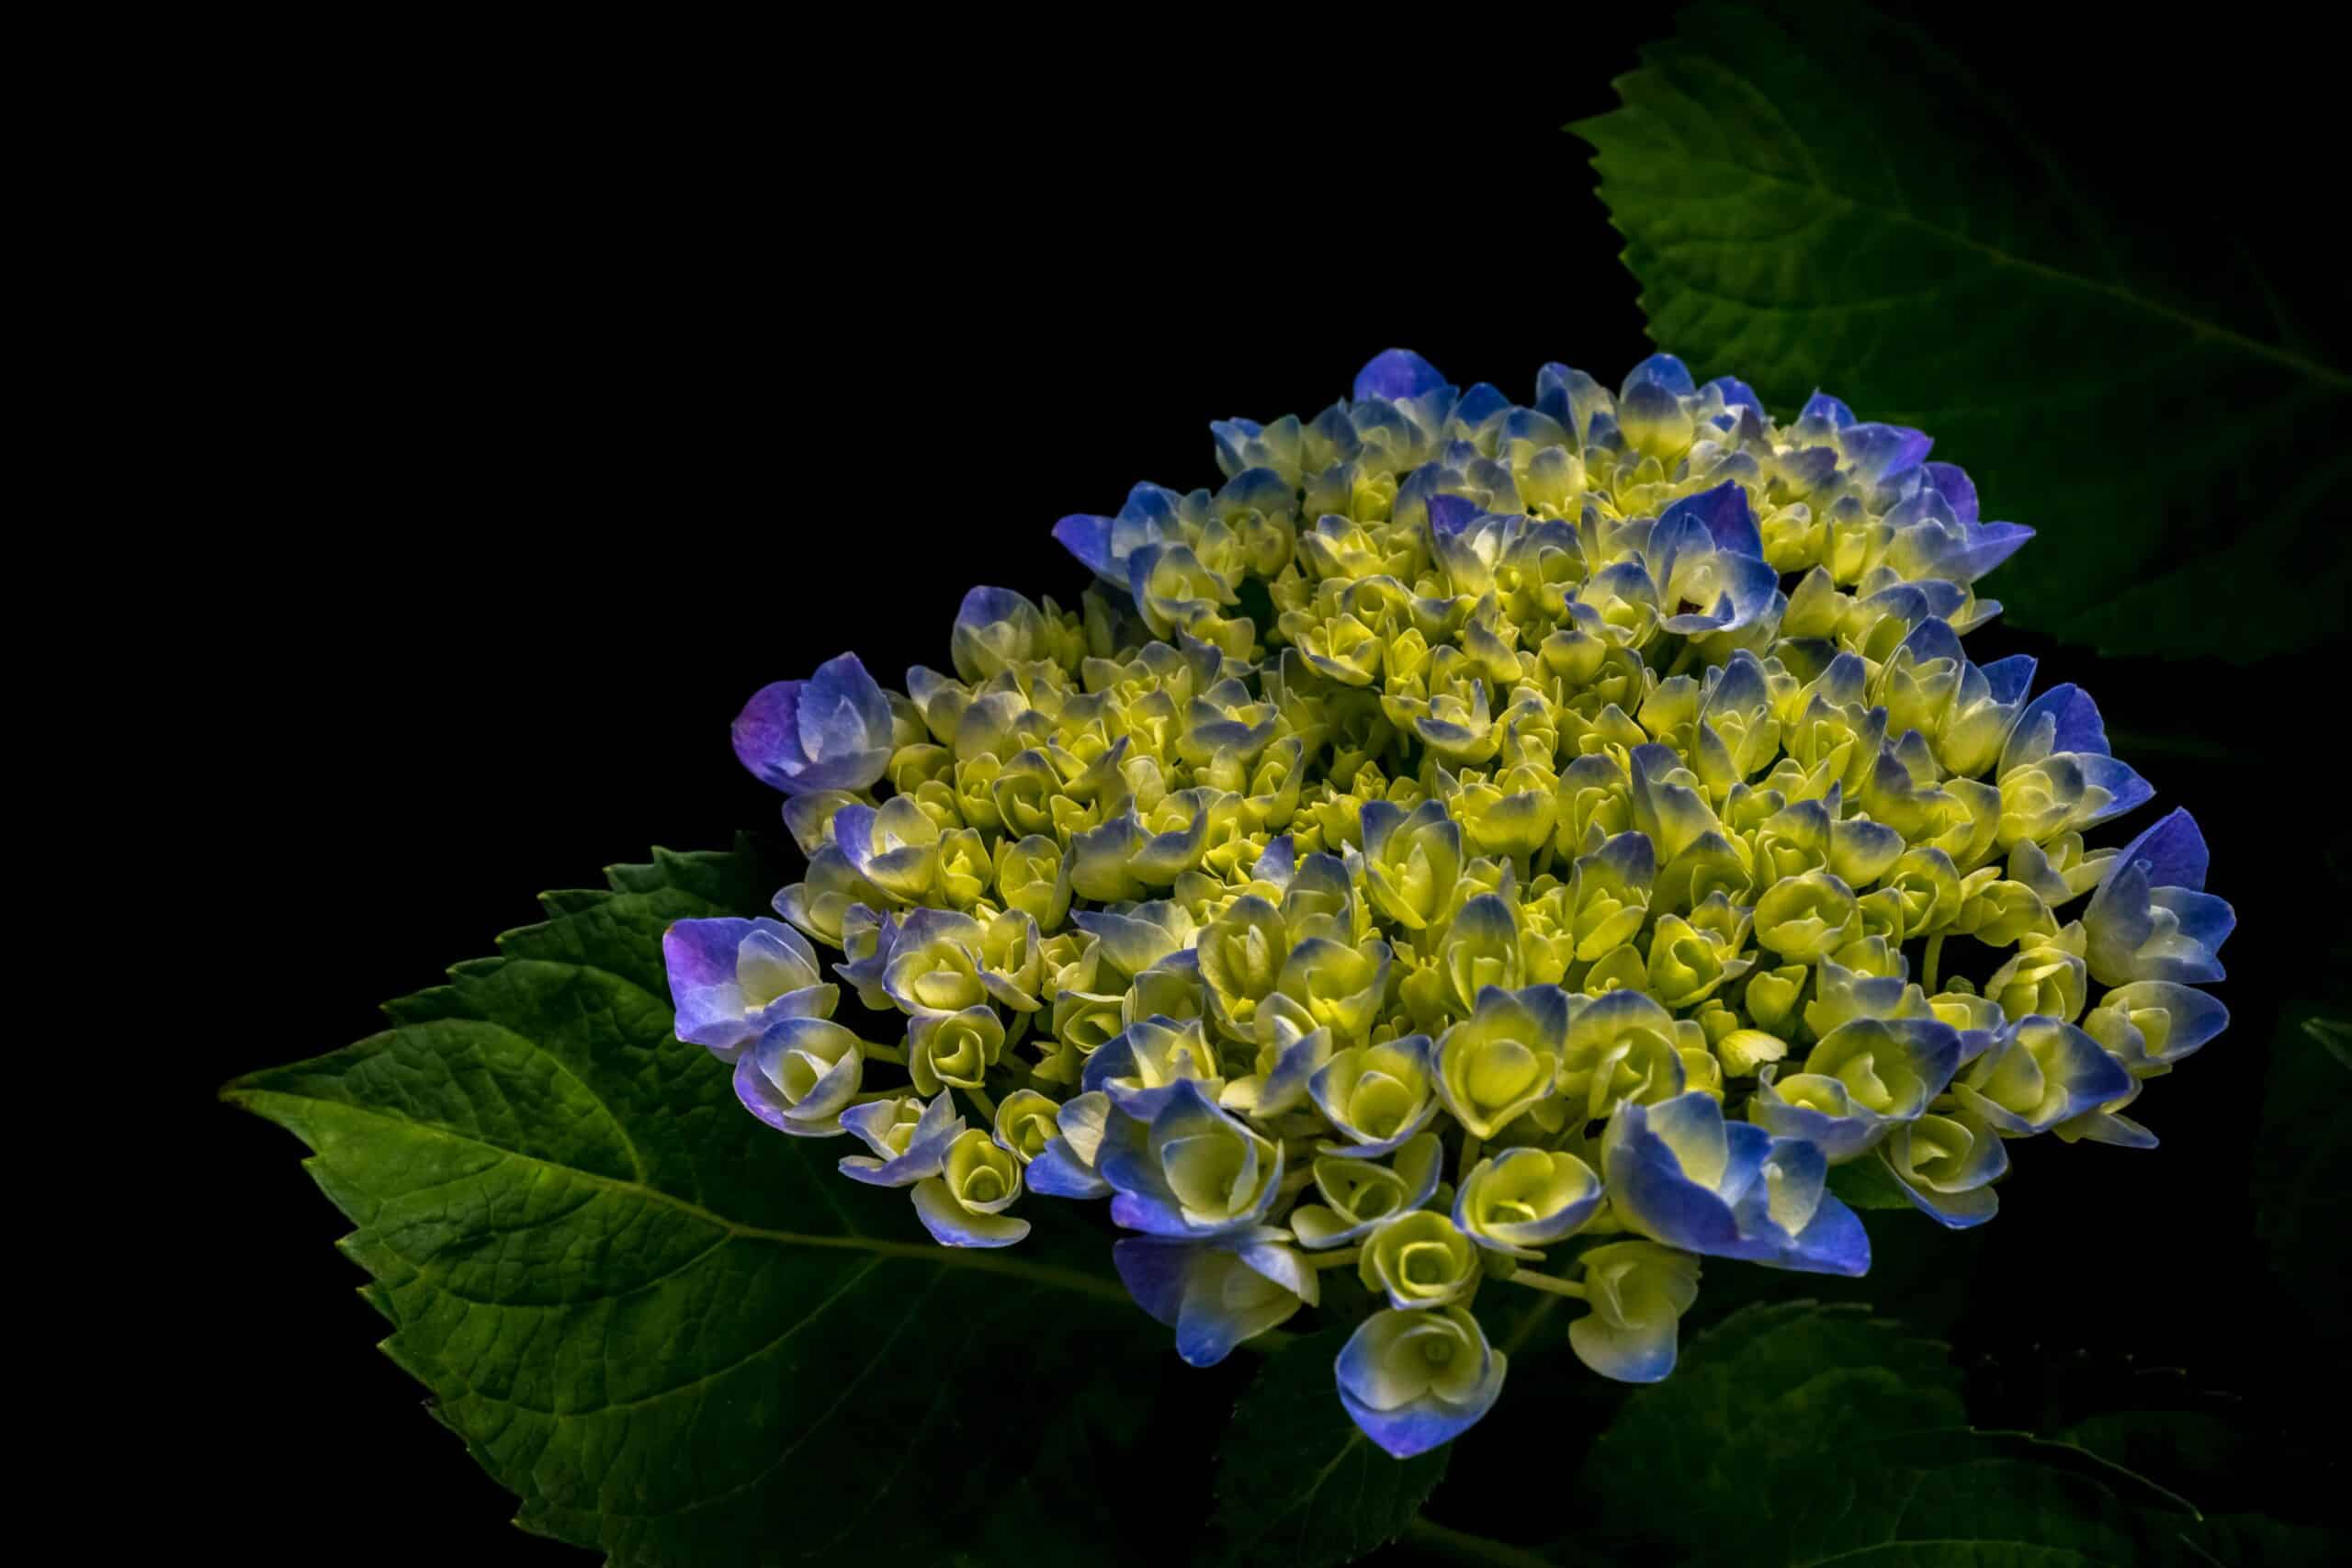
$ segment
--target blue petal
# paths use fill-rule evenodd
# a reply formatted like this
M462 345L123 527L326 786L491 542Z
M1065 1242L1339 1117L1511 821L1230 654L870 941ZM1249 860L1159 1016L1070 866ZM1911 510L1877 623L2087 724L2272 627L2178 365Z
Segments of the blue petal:
M1482 382L1473 386L1455 405L1453 415L1463 425L1474 427L1511 407L1510 400L1500 390L1490 384Z
M1477 1423L1493 1404L1493 1396L1472 1407L1457 1408L1430 1403L1411 1404L1385 1412L1371 1409L1343 1387L1339 1392L1343 1406L1365 1435L1395 1459L1410 1458L1446 1443ZM1499 1380L1494 1383L1494 1394L1499 1396Z
M1775 1262L1794 1270L1859 1277L1868 1274L1871 1263L1871 1249L1868 1235L1857 1214L1835 1195L1824 1192L1811 1221Z
M1606 389L1586 372L1556 363L1547 363L1539 371L1536 383L1536 409L1555 420L1569 432L1574 445L1582 446L1592 441L1591 426L1594 414L1605 415L1612 400Z
M1842 428L1841 447L1861 479L1871 483L1888 483L1918 466L1933 445L1931 437L1916 429L1873 422L1854 423Z
M1764 554L1760 530L1752 513L1747 488L1735 479L1670 504L1658 520L1661 528L1689 517L1702 525L1717 548L1746 557L1759 558Z
M2046 751L2107 755L2109 750L2098 708L2089 694L2070 682L2052 688L2028 705L2018 719L2014 736L2024 739L2046 717L2054 728Z
M2191 814L2185 808L2177 808L2143 831L2109 863L2101 882L2111 880L2127 866L2145 862L2146 881L2151 887L2173 886L2202 891L2209 867L2209 854L2206 842Z
M1126 581L1113 559L1111 547L1112 518L1101 515L1073 514L1061 518L1052 528L1053 536L1102 580L1124 589Z
M1655 879L1657 870L1655 843L1647 833L1629 830L1611 837L1589 857L1604 867L1616 871L1634 887L1647 887Z
M1387 840L1406 818L1406 812L1389 800L1369 800L1360 808L1359 822L1364 854L1369 858L1378 859Z
M1295 509L1295 490L1272 469L1257 466L1235 475L1218 492L1216 499L1222 516L1227 509L1251 508L1266 514L1287 513Z
M1978 667L1987 681L1994 700L2004 705L2018 701L2030 690L2038 661L2031 656L2019 654L2004 658Z
M1950 659L1958 663L1965 663L1965 656L1960 639L1948 622L1939 617L1930 617L1918 623L1900 646L1909 650L1915 662L1922 664L1939 659Z
M1108 1195L1113 1190L1111 1184L1085 1167L1063 1137L1057 1135L1049 1139L1044 1151L1030 1161L1023 1173L1025 1184L1034 1191L1055 1197L1091 1199Z
M1426 504L1430 525L1433 535L1442 539L1449 539L1462 533L1482 513L1478 506L1468 498L1455 495L1437 495L1430 497Z
M1617 1109L1604 1142L1604 1175L1613 1211L1636 1231L1664 1244L1700 1253L1723 1254L1740 1246L1739 1226L1728 1204L1715 1192L1687 1179L1669 1146L1647 1126L1647 1108L1629 1104Z
M1997 522L1973 528L1964 544L1944 555L1939 563L1939 569L1960 582L1973 582L1993 570L2035 536L2033 528L2012 523Z
M1356 374L1351 398L1359 400L1374 398L1405 400L1443 389L1448 385L1441 373L1423 357L1408 350L1393 348L1375 355Z
M680 1039L723 1053L737 1049L757 1036L760 1023L745 1016L743 997L736 980L738 955L744 939L756 930L779 924L763 919L723 918L677 920L663 933L662 949L675 1015L675 1032Z
M1696 386L1687 367L1678 356L1664 353L1657 353L1641 361L1629 372L1620 394L1621 398L1630 395L1634 389L1641 385L1653 385L1676 397L1695 395Z
M1751 1120L1774 1136L1815 1146L1829 1159L1841 1163L1868 1151L1884 1134L1885 1122L1860 1110L1840 1116L1809 1105L1794 1104L1770 1094L1758 1093L1747 1107Z
M2157 888L2152 895L2152 902L2174 913L2179 932L2211 950L2217 950L2235 927L2234 908L2226 901L2217 897L2183 888Z
M1992 1219L1998 1211L1997 1192L1989 1185L1952 1193L1924 1190L1898 1179L1896 1183L1916 1207L1949 1229L1959 1230L1973 1228Z
M1031 1228L1027 1221L999 1214L979 1214L965 1209L956 1201L941 1179L933 1177L915 1186L912 1200L919 1218L940 1245L959 1247L994 1248L1013 1245L1025 1237Z
M1953 464L1931 461L1923 465L1923 473L1962 523L1974 523L1979 515L1978 492L1973 481L1963 469Z
M1833 429L1842 431L1852 426L1856 422L1851 410L1838 399L1816 389L1808 400L1800 412L1799 423L1826 423Z
M2185 984L2158 982L2150 984L2160 989L2161 1004L2169 1015L2168 1032L2162 1057L2165 1062L2178 1061L2220 1034L2227 1027L2230 1014L2225 1005L2210 994Z
M803 698L804 706L814 706L820 716L827 716L845 705L868 735L877 731L886 739L891 730L891 715L886 696L854 653L844 653L818 666L810 676Z
M1719 389L1727 407L1743 407L1752 410L1759 418L1766 417L1766 411L1758 397L1747 384L1729 376L1722 376L1712 379L1703 385Z
M2074 1113L2090 1110L2131 1093L2134 1080L2126 1067L2087 1034L2071 1025L2065 1025L2070 1050L2059 1075L2068 1091Z
M2083 773L2086 783L2107 791L2111 797L2108 804L2093 814L2080 819L2080 826L2092 826L2124 814L2153 798L2154 789L2134 770L2120 761L2109 756L2086 755L2081 759Z
M1498 1397L1507 1370L1507 1357L1487 1347L1480 1333L1480 1348L1487 1352L1483 1377L1468 1399L1455 1405L1429 1394L1390 1410L1374 1409L1355 1392L1374 1386L1368 1363L1374 1326L1396 1314L1396 1309L1384 1309L1361 1325L1334 1360L1335 1377L1341 1404L1362 1430L1392 1457L1406 1459L1440 1446L1472 1427L1490 1409Z
M1112 1247L1115 1269L1136 1303L1155 1319L1172 1327L1177 1324L1184 1297L1185 1285L1200 1247L1196 1244L1149 1237L1123 1238Z

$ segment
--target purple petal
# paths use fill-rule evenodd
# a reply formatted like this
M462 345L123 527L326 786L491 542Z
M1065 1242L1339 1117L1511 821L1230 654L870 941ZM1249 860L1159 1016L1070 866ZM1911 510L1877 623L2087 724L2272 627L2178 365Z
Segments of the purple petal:
M806 682L786 681L770 683L755 694L735 719L731 729L734 750L744 766L763 782L781 790L800 788L797 781L808 764L798 741L798 709Z

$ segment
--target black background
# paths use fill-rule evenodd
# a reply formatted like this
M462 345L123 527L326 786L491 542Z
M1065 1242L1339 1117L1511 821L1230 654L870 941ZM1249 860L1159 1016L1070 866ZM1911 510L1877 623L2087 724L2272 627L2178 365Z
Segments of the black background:
M223 441L195 478L259 525L214 547L228 590L204 596L187 649L204 667L204 742L224 774L204 830L268 871L248 913L220 931L228 974L264 968L271 1002L176 1057L192 1098L240 1072L333 1048L376 1028L375 1002L421 987L535 913L534 890L593 883L605 863L775 827L775 798L736 768L727 724L750 692L854 648L888 683L911 662L941 663L957 600L978 581L1073 599L1085 576L1046 535L1065 512L1114 512L1130 483L1215 484L1207 420L1319 411L1371 354L1398 344L1525 399L1538 364L1563 358L1612 383L1650 347L1571 119L1600 111L1663 16L1585 16L1551 36L1495 18L1421 18L1465 34L1425 46L1398 31L1381 62L1239 38L1195 69L1147 72L1132 58L1016 78L981 58L917 71L888 50L786 51L774 71L746 68L725 39L536 43L478 64L456 46L384 76L360 69L218 106L217 200L192 247L225 264L216 346L237 384ZM2279 773L2309 734L2294 671L2103 660L1996 626L1971 650L2042 654L2044 681L2081 677L2118 729L2199 736L2211 754L2142 760L2160 800L2196 810L2243 922L2229 953L2233 1032L2143 1100L2161 1152L2028 1146L1999 1220L1950 1282L1951 1333L1986 1375L1989 1413L2039 1414L2062 1362L2177 1365L2292 1424L2245 1358L2304 1313L2236 1259L2267 1031L2290 984L2324 844L2278 809ZM205 1253L228 1306L214 1341L223 1430L195 1461L235 1492L244 1562L411 1562L435 1552L560 1564L587 1558L506 1529L512 1504L419 1409L423 1391L371 1348L385 1330L332 1244L348 1227L304 1177L285 1133L204 1103ZM1954 38L2093 186L2136 214L2184 275L2242 242L2309 299L2331 300L2342 276L2310 224L2343 177L2324 52L2216 35L2119 38L2018 13Z

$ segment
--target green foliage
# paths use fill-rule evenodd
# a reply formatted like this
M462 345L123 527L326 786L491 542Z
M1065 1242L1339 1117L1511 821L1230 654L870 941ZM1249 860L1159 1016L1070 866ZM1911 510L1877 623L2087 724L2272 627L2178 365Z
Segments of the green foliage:
M1916 1207L1882 1160L1865 1156L1830 1168L1827 1179L1829 1190L1856 1210L1915 1211Z
M1219 1564L1320 1568L1351 1562L1402 1533L1446 1471L1452 1445L1399 1462L1372 1444L1348 1416L1334 1393L1333 1362L1353 1328L1344 1324L1300 1340L1267 1361L1235 1409L1233 1422L1217 1454L1215 1487L1217 1508L1212 1525Z
M1581 1484L1593 1513L1582 1528L1600 1537L1693 1553L1724 1535L1743 1536L1750 1529L1758 1477L1812 1470L1838 1453L1866 1447L1891 1434L1962 1426L1965 1419L1959 1377L1941 1344L1914 1337L1860 1307L1799 1303L1746 1307L1692 1342L1668 1381L1636 1392L1592 1450Z
M1434 1520L1408 1529L1406 1541L1423 1555L1496 1562L1736 1563L1744 1568L1800 1568L1834 1561L1939 1568L1983 1568L1991 1563L2077 1564L2198 1563L2228 1536L2210 1529L2187 1502L2083 1448L2020 1434L1967 1428L1960 1377L1944 1348L1856 1307L1801 1302L1747 1307L1692 1341L1670 1380L1631 1394L1570 1483L1556 1477L1540 1514L1573 1524L1541 1550L1476 1533L1452 1508L1453 1487L1438 1494ZM1503 1534L1526 1522L1499 1515L1481 1522Z
M521 1502L517 1523L629 1564L760 1564L831 1560L975 1564L1096 1562L1133 1532L1136 1477L1180 1472L1216 1448L1209 1553L1224 1563L1339 1564L1377 1551L1535 1561L1528 1548L1473 1532L1453 1508L1498 1494L1472 1483L1437 1493L1437 1519L1419 1519L1453 1451L1395 1462L1363 1438L1335 1399L1330 1369L1347 1324L1204 1373L1181 1365L1103 1267L1105 1237L1081 1207L1037 1204L1035 1235L1016 1253L942 1250L924 1239L901 1195L839 1181L830 1143L782 1138L735 1107L725 1071L672 1036L658 943L670 920L756 908L765 879L741 851L615 869L612 890L549 896L550 920L502 937L499 957L458 966L450 984L392 1004L390 1030L337 1053L238 1080L226 1098L294 1131L313 1151L307 1168L356 1227L343 1247L372 1277L365 1293L394 1325L386 1350L435 1392L434 1412ZM2012 1545L2049 1562L2312 1562L2313 1531L2241 1512L2202 1522L2175 1498L2086 1450L2175 1455L2181 1435L2086 1423L2082 1448L1964 1429L1959 1379L1943 1349L1851 1303L1752 1304L1690 1341L1671 1381L1626 1393L1555 1354L1563 1318L1545 1296L1508 1336L1517 1378L1574 1431L1531 1445L1524 1430L1475 1432L1467 1456L1575 1533L1546 1550L1582 1561L1736 1556L1746 1565L1847 1559L1979 1566ZM1193 1521L1170 1520L1152 1547L1186 1553ZM1566 1486L1585 1428L1600 1428L1572 1491Z
M672 919L757 908L766 884L741 854L669 855L613 873L614 892L552 896L552 920L503 937L498 957L457 966L449 984L390 1005L393 1028L342 1051L238 1080L225 1098L291 1130L313 1151L306 1168L356 1227L342 1247L372 1278L364 1293L394 1325L384 1348L435 1394L435 1413L520 1501L519 1525L635 1564L943 1561L1032 1466L1041 1437L1072 1438L1092 1372L1147 1341L1086 1211L1040 1203L1037 1232L1016 1254L940 1249L925 1237L902 1194L840 1180L834 1144L777 1136L734 1104L728 1075L704 1051L674 1041L658 942ZM1053 1561L1049 1530L1019 1555Z
M2107 212L1924 28L1882 11L1825 0L1801 7L1705 6L1690 9L1617 85L1623 107L1569 128L1588 141L1656 342L1690 360L1696 375L1746 378L1776 412L1792 412L1817 387L1844 398L1862 418L1920 426L1977 480L1987 515L2033 525L2040 536L1987 585L2017 623L2116 652L2253 660L2327 636L2330 616L2280 613L2281 605L2341 603L2349 560L2322 514L2352 469L2352 447L2310 442L2352 412L2352 377L2293 343L2270 320L2223 308L2263 296L2262 279L2248 276L2227 301L2191 296L2156 270L2163 246L2135 243L2129 216Z

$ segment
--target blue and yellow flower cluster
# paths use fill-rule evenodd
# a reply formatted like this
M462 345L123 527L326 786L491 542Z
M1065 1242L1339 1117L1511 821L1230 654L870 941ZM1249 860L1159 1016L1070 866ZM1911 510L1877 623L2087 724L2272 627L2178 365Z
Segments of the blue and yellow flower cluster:
M2134 1101L2226 1021L2205 993L2233 915L2204 888L2205 843L2180 810L2113 850L2086 837L2152 794L2109 750L2097 706L2073 684L2033 694L2030 659L1972 662L1960 638L1998 612L1973 585L2030 535L1979 517L1975 487L1916 430L1862 421L1826 394L1778 423L1746 386L1654 355L1612 393L1578 370L1546 366L1531 408L1391 350L1318 417L1214 424L1221 489L1136 488L1116 515L1064 517L1054 534L1096 577L1073 609L994 587L970 592L948 638L952 673L917 666L888 691L851 654L756 694L733 728L743 764L780 791L808 869L767 919L679 921L665 943L681 1034L730 1063L742 1104L786 1134L855 1139L843 1175L905 1190L931 1235L952 1247L1020 1243L1023 1193L1109 1198L1120 1275L1198 1365L1319 1303L1323 1270L1352 1269L1369 1309L1336 1365L1340 1398L1367 1435L1400 1457L1448 1441L1494 1404L1508 1369L1476 1313L1498 1286L1546 1291L1581 1304L1566 1340L1595 1372L1635 1382L1666 1377L1706 1258L1859 1276L1870 1244L1828 1172L1864 1160L1945 1226L1991 1218L2013 1138L2153 1145ZM833 1021L842 986L906 1022L902 1040L876 1043Z

